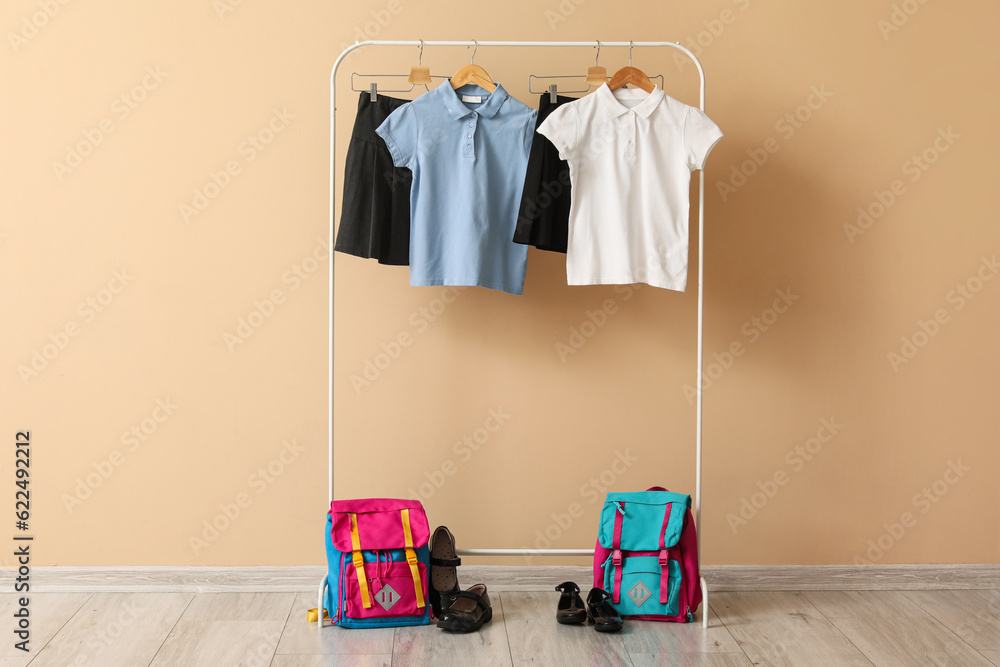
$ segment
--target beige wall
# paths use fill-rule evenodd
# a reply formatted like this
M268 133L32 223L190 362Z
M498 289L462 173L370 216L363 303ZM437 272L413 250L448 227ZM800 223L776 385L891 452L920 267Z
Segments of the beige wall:
M0 220L0 311L3 315L2 434L11 446L0 467L10 504L14 431L31 429L34 564L236 565L321 563L326 502L328 75L337 53L360 34L389 39L696 40L709 78L709 114L727 134L709 158L707 204L706 350L704 547L706 563L996 562L1000 554L997 391L1000 285L993 262L1000 245L995 190L998 100L995 2L804 2L747 0L671 3L513 0L502 11L446 1L279 2L210 0L158 3L11 0L2 20L4 214ZM336 266L336 478L339 497L420 494L434 523L449 524L464 547L529 547L546 534L553 547L587 547L594 539L600 480L621 491L658 484L693 493L694 408L683 389L694 382L696 289L680 294L654 288L566 287L563 257L532 251L522 298L470 287L444 305L441 288L410 288L405 270L341 255ZM528 104L527 74L582 73L593 61L593 49L480 50L476 61ZM641 49L634 64L665 77L668 94L696 104L697 74L665 52ZM350 72L407 72L417 49L363 49L346 59L338 81L347 88ZM579 349L561 360L556 346L605 304L613 311ZM440 75L469 61L465 48L427 48L423 62ZM337 167L342 169L357 94L340 96ZM388 363L377 355L402 333L412 342ZM369 386L352 386L369 361L385 366ZM611 72L625 63L625 50L607 48L600 55ZM457 443L467 437L484 441L477 451ZM858 227L859 206L877 215ZM239 330L240 317L260 325Z

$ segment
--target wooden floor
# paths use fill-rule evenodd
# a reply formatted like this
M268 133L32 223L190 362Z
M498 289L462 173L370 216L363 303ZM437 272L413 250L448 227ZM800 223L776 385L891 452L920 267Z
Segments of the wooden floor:
M559 626L553 619L558 593L502 592L493 596L494 620L476 634L449 635L432 626L369 630L348 630L306 622L306 610L316 604L314 596L303 593L46 593L31 595L31 654L14 649L10 626L16 600L13 594L0 595L5 640L0 648L0 667L134 666L285 667L423 665L441 666L504 665L597 665L749 667L773 665L835 667L1000 666L1000 590L985 588L977 590L887 591L722 592L712 593L709 630L696 623L684 625L630 621L620 634L600 635L590 627Z

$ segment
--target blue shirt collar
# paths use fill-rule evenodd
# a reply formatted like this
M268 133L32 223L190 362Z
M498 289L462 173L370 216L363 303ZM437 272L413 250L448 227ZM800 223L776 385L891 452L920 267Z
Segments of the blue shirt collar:
M504 103L509 95L499 83L496 84L496 89L491 93L473 84L467 84L482 92L481 94L488 95L487 101L474 110L468 107L460 100L457 90L453 88L449 79L439 85L436 90L441 97L445 106L454 119L460 119L474 113L487 118L493 118Z

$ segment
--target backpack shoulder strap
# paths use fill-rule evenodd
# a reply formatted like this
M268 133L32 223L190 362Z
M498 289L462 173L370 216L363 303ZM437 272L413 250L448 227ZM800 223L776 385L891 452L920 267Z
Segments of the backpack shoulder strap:
M370 598L363 558L361 551L356 514L351 512L350 516L352 551L352 558L358 580L363 606L366 609L371 608L372 604Z
M407 562L409 565L414 584L417 607L421 609L425 608L425 603L423 595L423 588L418 566L418 559L413 548L413 541L409 516L409 509L401 509L401 517L405 541L405 551Z

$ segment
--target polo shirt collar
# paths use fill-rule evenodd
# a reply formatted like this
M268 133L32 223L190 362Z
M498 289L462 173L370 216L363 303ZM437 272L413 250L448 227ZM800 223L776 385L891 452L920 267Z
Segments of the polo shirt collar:
M446 107L453 118L457 120L474 113L487 118L493 118L509 95L503 87L498 82L494 91L488 94L487 101L476 109L469 108L459 98L457 90L453 88L449 79L437 86Z
M645 118L649 117L652 112L663 99L665 95L664 91L654 84L653 90L644 97L640 103L631 109L618 100L610 89L607 83L603 83L595 93L601 104L612 117L617 117L631 110Z

